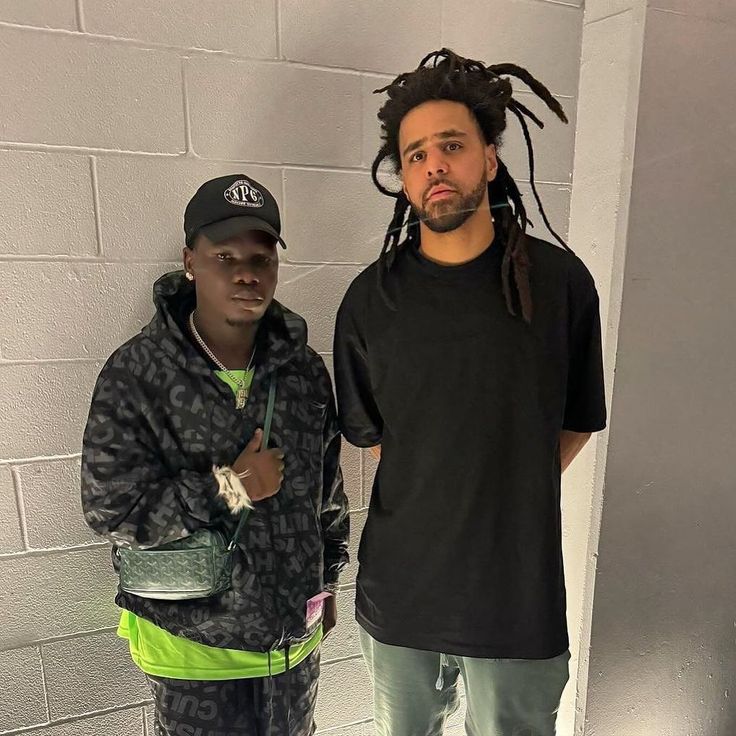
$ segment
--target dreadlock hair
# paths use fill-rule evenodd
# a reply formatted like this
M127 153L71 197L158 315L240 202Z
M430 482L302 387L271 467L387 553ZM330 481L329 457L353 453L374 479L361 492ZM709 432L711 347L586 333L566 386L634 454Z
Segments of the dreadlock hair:
M531 139L525 117L530 118L540 129L545 126L529 109L513 98L511 82L499 75L515 76L523 82L565 123L569 122L561 106L548 89L523 68L509 63L486 66L482 62L464 58L446 48L427 54L415 70L399 75L388 85L374 92L387 93L388 99L378 112L382 133L383 144L372 166L372 178L379 191L396 199L393 216L386 233L378 265L379 289L389 304L393 305L383 286L385 274L392 266L399 249L408 245L417 247L419 238L419 223L403 190L395 193L382 184L378 176L381 166L387 159L394 173L400 172L399 131L401 121L412 109L428 101L447 100L462 103L470 110L479 126L487 145L500 146L502 133L506 128L506 108L518 118L527 145L531 187L545 223L549 230L566 250L573 252L551 227L537 190L534 178L534 157ZM501 210L500 225L504 247L502 263L502 285L507 308L511 315L516 316L518 302L523 319L529 324L532 317L532 302L529 276L530 262L528 257L526 227L529 222L518 186L499 157L496 178L488 183L490 208ZM400 241L405 229L407 238Z

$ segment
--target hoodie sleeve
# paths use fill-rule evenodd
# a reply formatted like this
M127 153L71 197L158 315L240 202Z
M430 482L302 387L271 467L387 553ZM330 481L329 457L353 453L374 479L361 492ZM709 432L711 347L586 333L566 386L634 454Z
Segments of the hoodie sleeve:
M95 532L117 545L143 548L156 546L188 536L192 531L211 524L219 516L227 513L226 506L217 497L217 484L211 472L173 471L168 467L150 422L152 408L131 373L108 364L101 372L94 390L83 441L81 479L82 506L86 522Z
M373 396L371 380L368 363L366 341L359 321L355 318L353 304L355 300L354 289L349 289L338 311L335 330L333 354L340 429L350 443L359 447L372 447L380 444L383 432L383 421Z
M331 390L326 414L324 432L323 485L321 516L324 544L324 581L326 590L333 593L337 586L340 573L349 562L348 546L349 542L349 525L348 500L344 490L342 473L340 465L341 435L337 423L334 397Z

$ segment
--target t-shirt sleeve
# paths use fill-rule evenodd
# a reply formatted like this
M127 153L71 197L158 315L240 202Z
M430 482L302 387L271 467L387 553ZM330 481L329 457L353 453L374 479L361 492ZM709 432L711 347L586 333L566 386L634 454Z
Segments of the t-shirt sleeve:
M356 305L355 294L351 288L344 298L337 315L333 353L339 426L344 437L352 444L359 447L371 447L381 443L383 431L383 422L373 395L369 369L366 339L359 320L355 316Z
M599 299L592 276L579 260L578 267L570 278L569 349L568 376L563 429L583 433L600 431L605 428L607 419L603 367Z

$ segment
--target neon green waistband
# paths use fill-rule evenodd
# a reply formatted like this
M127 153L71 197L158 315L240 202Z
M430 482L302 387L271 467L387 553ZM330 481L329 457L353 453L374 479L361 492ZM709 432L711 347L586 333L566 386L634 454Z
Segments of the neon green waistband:
M266 677L286 672L286 650L279 650L268 653L254 652L208 646L172 634L129 611L122 609L117 635L128 640L131 656L135 664L144 672L154 676L192 680L221 680ZM289 647L289 670L306 659L322 643L323 631L321 624L311 637L304 641Z

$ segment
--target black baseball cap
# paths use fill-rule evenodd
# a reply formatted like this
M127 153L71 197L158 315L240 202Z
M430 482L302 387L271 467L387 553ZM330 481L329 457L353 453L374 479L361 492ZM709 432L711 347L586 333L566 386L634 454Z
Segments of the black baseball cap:
M217 243L248 230L259 230L272 235L286 249L286 245L281 236L281 222L278 204L268 189L253 179L243 174L235 174L215 178L205 183L199 188L186 207L184 219L185 242L190 248L198 234L202 233L211 241Z

